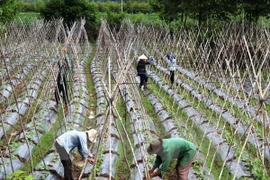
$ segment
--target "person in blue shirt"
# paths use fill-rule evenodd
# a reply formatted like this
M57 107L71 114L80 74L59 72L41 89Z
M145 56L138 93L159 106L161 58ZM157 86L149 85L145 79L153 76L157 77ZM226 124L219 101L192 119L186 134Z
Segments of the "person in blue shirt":
M56 149L59 154L61 161L62 164L64 168L64 180L72 180L72 168L71 170L72 165L71 158L70 160L69 154L73 149L77 147L80 154L83 160L87 159L90 164L93 164L94 160L93 157L95 156L89 152L88 151L88 147L92 144L90 143L95 143L98 135L98 132L94 129L90 129L90 130L82 132L80 131L72 130L64 133L58 137L57 137L55 141L55 145Z

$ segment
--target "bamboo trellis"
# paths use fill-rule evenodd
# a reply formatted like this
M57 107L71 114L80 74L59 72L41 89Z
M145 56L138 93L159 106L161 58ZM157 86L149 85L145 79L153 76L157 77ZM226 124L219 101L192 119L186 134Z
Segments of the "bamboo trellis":
M8 27L6 36L1 36L0 107L1 126L0 130L1 144L5 144L1 149L0 178L8 177L10 173L22 168L27 161L32 162L31 175L44 179L57 179L63 175L63 170L53 146L45 158L35 167L32 161L32 151L39 143L43 136L59 119L60 114L65 114L61 129L55 130L55 136L70 129L84 130L88 121L95 121L100 134L98 143L91 149L98 155L99 160L92 166L85 162L78 177L80 179L116 179L120 177L121 168L118 164L124 159L123 165L129 171L125 178L135 180L149 177L148 170L154 162L154 157L147 154L146 148L150 140L164 135L157 133L163 130L171 137L183 137L193 142L198 149L189 179L237 179L241 178L254 179L261 175L269 176L270 156L269 141L270 79L269 70L270 66L269 53L269 29L252 25L247 26L245 30L236 24L226 24L221 32L204 32L200 29L188 30L182 28L172 33L166 25L161 28L155 25L134 24L127 20L123 21L119 30L111 29L106 21L102 21L91 66L85 66L92 52L84 25L86 21L75 22L70 29L65 26L61 19L50 22L39 21L29 24L14 22ZM67 114L54 110L54 92L58 61L63 58L62 49L68 48L71 68L69 79L70 108ZM147 67L149 76L148 90L140 92L136 70L137 56L144 54L155 59L153 63ZM169 80L168 60L165 55L169 53L176 53L177 63L175 85L171 86ZM92 98L88 91L86 74L91 72L95 91L96 105L88 105ZM124 102L125 118L118 106L121 98ZM151 114L145 102L146 98L154 109ZM168 172L163 179L174 179L173 173ZM90 110L89 106L97 106L96 111ZM91 114L95 119L89 119L84 116ZM156 114L154 119L152 114Z

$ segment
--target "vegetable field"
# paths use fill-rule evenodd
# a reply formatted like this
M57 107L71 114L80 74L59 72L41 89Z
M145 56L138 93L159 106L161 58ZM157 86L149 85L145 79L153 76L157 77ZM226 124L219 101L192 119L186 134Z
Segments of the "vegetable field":
M179 29L172 33L167 27L145 26L141 24L134 24L127 20L123 21L120 30L111 29L106 21L102 21L98 38L95 43L90 43L84 26L85 20L77 21L68 29L60 19L49 22L37 21L30 23L10 23L5 35L1 35L0 102L0 143L1 147L0 170L0 179L11 179L16 176L24 176L36 179L61 179L63 175L63 168L53 144L55 138L64 132L73 129L83 131L90 127L96 128L99 133L98 142L91 148L96 157L94 166L80 160L77 150L71 153L73 161L73 179L91 179L140 180L149 176L147 172L154 162L155 157L147 154L146 150L150 141L157 138L183 137L196 145L197 151L188 179L270 179L270 167L270 88L269 29L252 25L246 26L228 23L220 32L210 32L199 29L192 30ZM57 109L54 95L58 70L58 64L66 57L69 63L68 82L69 108L65 111L63 102ZM136 67L138 57L142 54L155 59L147 68L148 79L147 89L140 90ZM177 65L175 73L175 83L171 85L169 77L168 61L166 56L169 52L176 55ZM168 171L162 179L176 179L175 170L176 161L172 161ZM67 49L67 54L63 53L63 49Z

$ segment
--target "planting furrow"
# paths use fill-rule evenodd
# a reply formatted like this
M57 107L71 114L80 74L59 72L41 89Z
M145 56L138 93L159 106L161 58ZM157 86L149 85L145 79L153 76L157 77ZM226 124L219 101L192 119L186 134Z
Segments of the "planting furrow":
M21 68L27 68L27 67L30 63L30 66L33 59L38 60L36 59L40 57L40 55L34 54L31 52L36 50L36 47L32 47L26 46L29 44L23 43L20 45L18 45L18 48L14 49L5 48L10 50L10 54L6 53L2 57L6 59L1 61L1 67L6 67L1 69L0 70L0 86L2 86L8 78L8 72L10 76L11 75L18 71L21 71ZM24 65L27 64L27 66ZM12 51L12 55L11 53Z
M170 136L171 138L180 137L179 134L179 130L177 126L171 116L167 111L159 100L154 94L147 90L145 90L144 93L147 96L155 110L156 113L159 117L166 131ZM214 178L210 171L209 171L204 165L199 167L200 172L199 173L192 169L191 170L189 173L189 179L201 179L199 178L208 179L214 179ZM196 159L200 159L200 163L201 162L204 164L206 162L205 158L203 154L200 150L197 150L197 152Z
M38 98L46 99L39 104L41 102L37 102L37 104L34 108L32 105L28 108L35 111L31 120L28 124L27 119L23 122L19 122L20 124L19 128L20 130L16 133L12 133L9 138L11 141L6 145L9 147L2 147L3 152L2 157L4 159L4 163L0 165L0 172L4 172L0 174L0 178L8 177L9 174L23 167L25 163L29 160L33 152L33 148L37 145L44 134L50 129L51 125L55 122L56 118L56 114L54 108L53 110L54 105L54 101L50 100L53 96L55 84L53 80L53 74L50 74L49 80L41 84L39 89L42 89ZM7 136L4 137L7 138Z
M24 121L19 122L18 129L16 133L12 132L17 129L12 130L11 134L8 138L5 134L5 140L9 139L7 146L2 148L3 152L2 158L7 159L1 165L0 169L2 178L7 177L9 174L23 167L25 163L29 160L32 154L33 148L37 145L44 134L49 130L51 126L56 120L56 115L55 110L53 110L54 105L54 101L49 100L53 97L53 91L55 84L53 80L46 81L42 80L42 83L40 79L40 86L35 88L42 90L38 90L40 95L34 99L42 98L46 100L42 101L34 100L30 103L27 112L34 111L33 117L32 117L30 123L26 123L30 120L26 119L22 120ZM50 77L45 79L53 79L53 74L50 74ZM21 117L26 118L28 116L25 112L25 116ZM36 103L36 106L32 106L32 103ZM45 76L46 76L46 73L41 73ZM50 68L47 68L48 72Z
M226 85L231 87L237 91L240 92L244 92L250 97L254 98L259 101L260 99L258 92L258 88L257 90L255 89L256 85L256 84L254 81L253 83L249 80L242 79L238 84L236 81L232 81L232 80L228 78L224 78L218 77L212 74L211 77L215 78L216 79L220 82L221 82ZM268 89L268 90L264 98L265 102L268 104L270 104L270 90L269 83L266 83L262 84L262 92L263 92Z
M9 174L23 167L25 162L29 160L32 154L33 148L37 145L44 134L49 130L51 126L56 120L56 115L55 111L50 108L54 106L54 101L49 101L41 105L39 113L35 114L34 120L27 124L25 128L14 140L9 146L9 148L5 150L2 154L3 163L4 164L0 163L0 179L8 177ZM27 138L27 143L26 141Z
M248 138L248 142L258 149L262 149L263 145L264 147L264 154L266 159L270 160L270 154L269 147L267 144L267 142L263 142L263 140L257 136L256 130L254 128L249 132L248 133L249 127L245 126L242 121L235 117L230 111L225 109L219 105L215 102L212 101L211 98L205 96L197 90L192 87L188 84L184 82L180 79L176 78L175 82L184 89L191 94L197 99L201 102L203 102L206 106L207 107L218 114L220 114L235 130L238 134L244 136ZM169 76L169 71L165 68L161 66L155 66L158 70ZM248 137L245 136L247 135Z
M145 142L149 142L152 139L156 139L158 138L156 130L153 122L148 116L142 115L143 110L136 102L132 97L138 97L138 95L135 95L133 90L128 86L124 84L120 84L119 86L120 92L121 95L124 100L126 107L128 115L129 114L131 125L134 144L134 158L131 165L130 175L130 179L133 180L141 180L144 175L144 172L147 166L147 158L148 154L146 152ZM113 76L116 81L120 81L117 78L117 73L115 72L114 71Z
M74 81L72 85L74 90L69 109L67 114L66 114L61 127L56 135L58 136L67 131L75 129L79 131L83 130L88 103L88 94L86 84L86 79L83 69L84 61L88 58L88 54L81 63L74 63ZM34 169L33 175L35 179L39 179L56 180L63 177L63 167L59 158L58 154L55 150L54 145L53 145L47 155Z
M32 61L28 63L27 62L23 62L28 64L27 65L23 65L19 70L10 76L10 80L2 81L2 84L0 88L0 104L7 100L19 84L23 83L26 79L34 73L34 70L38 68L44 60L44 57L40 56L41 57L37 57Z
M265 124L262 120L263 118L263 114L255 107L251 105L247 102L244 100L231 95L224 89L215 85L216 84L202 77L198 74L193 71L185 69L184 68L180 66L176 66L176 70L185 75L210 91L215 93L216 95L222 99L224 99L240 109L249 115L254 118L265 127L269 127L270 125L270 117L268 114ZM162 62L165 62L164 65L168 65L169 62L166 59L166 58L163 53L156 49L154 49L155 51L162 60L165 60ZM144 47L144 51L149 52L145 49Z
M24 58L22 59L29 57L29 55L25 57L25 51L23 51L22 47L26 46L25 45L23 42L21 45L5 46L5 50L4 48L0 50L3 50L1 56L0 56L2 60L1 59L0 65L1 63L1 67L5 67L5 62L7 66L6 68L1 68L0 71L0 80L3 81L6 79L7 75L7 71L12 72L13 70L14 69L19 68L17 67L21 65L21 58Z
M222 131L213 125L205 118L201 115L199 111L198 111L194 108L185 100L178 94L173 90L171 89L169 85L163 84L159 77L153 73L154 72L149 71L149 75L154 82L161 88L171 96L172 96L175 101L179 106L190 118L204 133L207 138L215 145L217 150L220 155L221 158L224 162L230 171L230 173L236 177L237 178L245 178L243 177L249 178L251 177L251 173L249 171L246 166L246 163L242 160L237 158L236 153L233 147L230 146L226 141L226 139L222 138L222 134L219 132L223 132Z
M18 69L22 64L21 61L22 63L21 59L24 59L28 57L21 57L17 58L16 56L13 56L9 57L1 57L2 61L1 59L1 67L4 67L0 69L0 85L2 86L3 83L7 80L8 76L8 71L11 75L12 73L12 72Z
M269 115L268 118L267 116L268 120L267 119L264 125L261 120L263 118L262 116L254 106L250 105L249 104L249 103L244 100L240 99L237 99L226 92L227 91L215 85L214 83L210 82L209 82L205 79L199 76L199 75L192 71L187 70L181 67L177 67L176 69L183 74L187 76L198 83L199 84L218 95L220 98L225 99L231 103L236 106L243 111L250 115L254 118L260 123L266 127L268 127L270 124Z
M101 180L105 180L110 178L114 178L116 169L115 169L117 158L119 157L118 150L118 144L120 139L118 131L116 125L116 121L114 117L112 117L110 127L103 140L103 144L101 148L102 159L99 158L99 161L102 161L101 165L96 168L99 168L99 173L97 174L95 179ZM97 96L97 108L96 113L97 111L98 117L96 118L97 122L97 128L101 132L105 125L106 117L105 112L108 105L104 92L102 80L102 74L100 69L101 65L101 61L99 56L98 59L94 59L91 65L91 73L95 83L94 82Z
M155 110L156 113L159 117L168 135L169 133L170 137L171 138L179 138L179 132L178 128L174 122L170 115L159 101L149 90L145 90L144 93L145 96L147 96ZM189 179L198 179L197 174L194 170L191 169L190 173L189 171ZM200 153L199 157L201 158L204 156ZM136 79L139 84L139 78L136 78ZM203 168L200 169L203 171Z
M46 76L48 72L47 71L43 71L40 69L34 76L31 81L32 82L28 84L26 88L27 91L26 91L23 96L25 97L18 98L16 103L14 103L8 107L2 117L4 117L2 120L0 127L0 138L2 138L6 132L10 129L12 129L14 124L22 117L29 108L30 107L32 102L36 101L38 91L41 86L42 82Z

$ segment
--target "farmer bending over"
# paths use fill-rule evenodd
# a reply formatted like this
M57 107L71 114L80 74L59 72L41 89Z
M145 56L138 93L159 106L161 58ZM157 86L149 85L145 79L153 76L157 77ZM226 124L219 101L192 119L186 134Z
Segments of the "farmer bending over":
M168 139L162 139L154 140L152 141L146 151L150 154L156 154L156 159L152 169L149 170L149 174L151 178L158 176L163 177L172 159L177 159L176 169L176 173L178 178L178 180L188 180L188 174L191 168L192 164L193 157L195 156L196 152L196 148L194 144L184 139L180 138L172 138ZM160 168L155 172L153 171L157 168ZM146 179L144 176L144 180Z
M69 156L69 152L73 150L73 149L77 147L81 156L82 156L83 161L86 157L90 164L94 163L93 155L90 152L88 155L88 148L91 144L96 142L96 139L98 135L97 131L94 129L90 129L90 130L83 132L74 130L66 132L61 135L57 138L56 137L55 145L56 149L60 156L60 158L64 168L64 180L72 180L72 164L71 160Z

